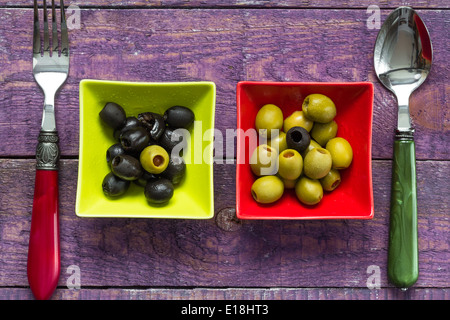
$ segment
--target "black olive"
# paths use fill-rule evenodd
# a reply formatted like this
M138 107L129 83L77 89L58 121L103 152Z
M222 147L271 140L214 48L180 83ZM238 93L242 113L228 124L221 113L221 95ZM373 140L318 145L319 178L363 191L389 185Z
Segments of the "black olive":
M296 126L298 127L291 127L286 134L286 141L288 148L293 149L301 153L309 146L311 138L310 137L309 133L305 128Z
M151 139L155 140L159 140L159 139L163 133L166 127L163 117L159 114L151 112L146 112L138 115L138 119L147 130L149 132Z
M134 180L134 183L142 187L145 187L147 183L151 180L156 180L160 177L159 176L148 172L145 170L144 170L142 175L136 180Z
M130 182L122 179L118 177L111 172L109 172L104 178L102 184L102 188L105 195L109 197L118 197L124 194L127 190L129 188Z
M118 129L122 127L125 123L126 119L126 114L123 108L119 105L113 102L107 102L99 114L100 118L109 126L114 129Z
M165 111L164 116L164 120L167 125L172 128L187 128L193 123L195 116L192 110L186 107L182 106L173 106Z
M152 180L147 183L144 190L144 194L148 202L152 204L162 204L168 202L172 197L174 193L174 187L170 180L163 178L155 180Z
M108 148L106 154L106 158L108 165L111 165L111 161L113 160L115 156L125 154L125 150L124 149L120 143L116 143Z
M141 126L141 122L135 117L127 117L125 123L121 128L114 130L114 134L113 132L114 137L118 142L121 134L129 129Z
M123 132L120 136L120 142L126 152L133 153L139 153L149 144L150 140L149 134L145 128L141 127L135 127L130 129Z
M166 128L166 129L161 137L159 141L159 145L161 146L170 154L173 148L179 144L181 143L180 147L180 151L186 147L186 142L181 130Z
M126 180L135 180L139 178L143 174L143 170L139 160L129 155L119 155L114 157L111 163L111 169L114 174L120 178Z
M181 156L172 155L170 158L169 163L166 169L162 174L162 176L168 179L175 185L179 184L184 176L186 171L186 165L184 160Z

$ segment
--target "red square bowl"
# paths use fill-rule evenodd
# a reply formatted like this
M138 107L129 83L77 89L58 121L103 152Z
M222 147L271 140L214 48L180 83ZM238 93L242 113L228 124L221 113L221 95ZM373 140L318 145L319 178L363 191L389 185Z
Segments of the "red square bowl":
M369 82L338 83L266 82L242 81L237 84L237 157L236 180L236 203L237 217L241 219L372 219L374 212L371 162L373 94L373 84ZM336 106L337 114L334 120L338 123L337 136L345 138L351 144L353 151L353 161L349 168L341 171L341 183L333 192L325 192L322 200L318 205L310 206L302 204L297 198L293 189L286 189L281 199L270 205L256 203L251 194L251 186L256 179L251 170L249 161L254 143L250 141L251 131L256 132L254 123L257 112L264 104L274 104L281 108L284 118L288 117L294 110L301 110L302 102L306 96L315 93L321 93L332 99Z

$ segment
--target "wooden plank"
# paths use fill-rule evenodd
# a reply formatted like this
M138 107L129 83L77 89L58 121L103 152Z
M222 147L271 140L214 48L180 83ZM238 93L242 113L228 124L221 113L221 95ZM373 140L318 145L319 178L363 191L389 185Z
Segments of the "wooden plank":
M62 270L59 286L65 286L70 274L65 271L72 265L80 267L81 285L85 287L235 287L351 288L366 288L370 267L379 268L381 288L391 287L386 277L391 161L373 161L373 182L375 202L375 216L373 220L294 221L244 221L236 231L227 232L217 226L215 220L89 219L77 217L74 212L78 160L62 160L60 180L60 211ZM34 160L12 159L0 159L0 287L27 287L26 266L34 176ZM419 161L417 165L419 214L419 247L420 275L416 288L448 288L450 276L448 265L450 256L449 241L448 197L446 188L450 166L449 161ZM235 205L234 165L215 165L215 212ZM432 176L433 184L428 182Z
M273 0L229 0L225 1L221 0L167 0L159 1L127 0L117 1L111 0L89 0L82 3L82 7L104 7L125 8L129 7L136 8L148 8L146 7L159 8L169 7L174 8L198 8L196 7L205 8L211 7L218 8L228 8L232 7L237 8L333 8L345 8L349 7L356 8L366 8L371 5L377 5L382 8L394 8L400 6L405 5L404 1L398 0L375 1L367 0L348 0L344 1L336 0L283 0L279 1ZM415 0L408 1L408 5L417 8L449 8L448 2L442 0L430 2L426 0ZM16 7L33 6L32 0L18 2L11 0L0 0L0 6Z
M187 300L228 300L232 301L241 300L257 300L261 305L266 300L423 300L448 300L450 296L449 288L417 288L413 287L405 292L395 288L381 288L377 289L359 288L272 288L268 289L262 288L195 288L191 289L139 288L111 288L101 289L80 287L80 289L57 288L51 298L53 300ZM0 300L34 300L30 290L26 288L0 288Z
M217 86L216 127L223 132L236 127L236 83L241 80L310 81L372 81L375 85L375 94L373 124L373 158L389 160L392 156L392 142L396 116L396 99L376 81L372 65L372 52L377 30L369 30L366 25L367 13L363 10L274 10L258 9L182 10L174 9L146 10L134 9L124 10L88 9L81 12L81 28L70 30L71 64L70 76L57 99L57 122L60 132L62 156L74 157L78 156L78 84L81 79L88 78L135 81L188 81L205 80L214 81ZM0 120L0 157L33 157L35 150L36 140L41 120L42 95L31 74L31 33L32 9L4 9L0 10L0 42L3 53L0 57L0 105ZM447 113L449 82L447 63L450 53L445 16L441 10L426 10L421 14L431 32L435 56L432 73L425 83L411 98L411 114L416 127L417 159L449 159L450 150L447 146L450 136Z

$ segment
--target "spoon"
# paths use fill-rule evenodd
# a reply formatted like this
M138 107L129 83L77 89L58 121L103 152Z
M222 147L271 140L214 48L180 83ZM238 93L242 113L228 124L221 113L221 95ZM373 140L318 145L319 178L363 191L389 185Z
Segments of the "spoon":
M417 209L415 152L414 129L411 124L409 109L409 98L412 92L424 82L430 72L432 60L432 46L428 32L423 22L414 10L409 7L399 7L389 15L380 30L376 41L374 53L374 68L380 82L397 96L398 108L398 116L394 142L390 216L389 244L388 253L388 277L391 283L404 290L412 286L417 280L419 272L418 261Z

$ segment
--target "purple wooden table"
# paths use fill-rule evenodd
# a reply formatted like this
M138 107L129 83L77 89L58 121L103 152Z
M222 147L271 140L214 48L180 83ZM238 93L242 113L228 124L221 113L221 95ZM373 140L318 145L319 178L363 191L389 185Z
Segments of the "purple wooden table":
M367 7L378 3L370 0L348 1L343 5L339 0L319 1L239 1L163 0L152 6L146 1L88 0L71 3L81 5L81 14L70 31L71 65L69 77L56 101L62 155L60 177L61 276L52 299L402 299L449 299L449 221L450 127L448 107L450 87L448 62L450 58L449 31L450 14L448 1L409 1L428 25L434 48L433 70L428 79L411 98L411 114L416 130L420 277L415 286L405 292L396 289L388 282L386 274L393 130L396 122L396 100L377 80L372 65L374 43L378 30L369 28ZM79 133L78 84L84 78L137 81L214 81L217 86L216 128L223 131L236 126L235 84L241 80L308 81L371 81L375 87L373 123L373 181L375 213L372 221L239 221L232 219L235 205L235 165L214 165L216 218L207 220L82 219L75 215ZM0 1L0 299L34 299L28 286L26 268L34 179L34 156L41 115L43 97L32 75L31 47L32 43L32 1ZM380 1L381 22L402 0ZM73 278L80 274L78 289Z

